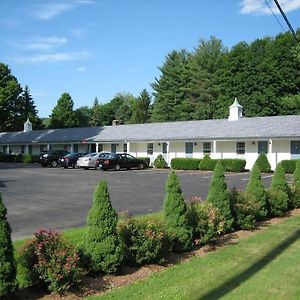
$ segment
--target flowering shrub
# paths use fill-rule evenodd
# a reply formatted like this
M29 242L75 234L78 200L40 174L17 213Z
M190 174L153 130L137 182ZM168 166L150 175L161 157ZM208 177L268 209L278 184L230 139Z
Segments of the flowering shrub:
M21 249L20 258L20 265L27 270L27 279L30 284L41 283L45 284L50 291L55 292L62 292L70 288L73 284L78 283L83 272L79 264L80 259L77 250L71 245L62 239L60 233L50 230L45 230L43 229L35 233L35 238L29 242Z
M170 251L171 243L169 238L165 230L163 225L158 223L154 223L150 221L140 221L129 217L119 225L119 232L122 239L125 245L125 255L127 263L131 265L141 265L149 263L163 263L165 260L166 254Z
M205 244L210 242L214 242L220 234L224 232L224 226L225 222L224 218L221 214L217 208L216 208L210 203L206 201L201 201L201 199L194 196L188 206L188 214L189 222L193 230L193 236L196 244Z

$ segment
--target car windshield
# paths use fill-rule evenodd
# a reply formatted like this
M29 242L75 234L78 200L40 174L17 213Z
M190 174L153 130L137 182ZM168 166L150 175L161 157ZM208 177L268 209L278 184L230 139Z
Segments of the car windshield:
M84 156L86 157L92 157L96 155L98 153L89 153Z
M115 159L116 158L116 154L112 153L110 154L108 154L107 158L110 159Z

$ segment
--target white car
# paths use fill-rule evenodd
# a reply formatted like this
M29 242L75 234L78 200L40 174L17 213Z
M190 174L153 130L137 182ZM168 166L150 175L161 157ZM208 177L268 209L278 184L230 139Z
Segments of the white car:
M79 158L77 161L77 167L86 169L93 168L98 169L99 165L99 159L107 156L111 153L103 152L97 153L93 152L95 153L90 153L84 156Z

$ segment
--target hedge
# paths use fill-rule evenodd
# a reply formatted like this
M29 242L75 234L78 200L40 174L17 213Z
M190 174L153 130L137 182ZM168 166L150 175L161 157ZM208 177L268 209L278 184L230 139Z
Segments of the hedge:
M223 159L221 160L224 168L225 172L241 172L245 171L246 160L240 159Z
M201 159L191 158L173 158L171 161L171 168L174 169L179 170L197 170L199 169L199 165L201 161Z
M285 173L294 173L296 166L296 164L297 160L283 160L282 159L281 164L283 168Z
M38 157L37 155L25 154L6 154L0 153L0 161L3 162L11 162L28 163L33 163L37 162Z

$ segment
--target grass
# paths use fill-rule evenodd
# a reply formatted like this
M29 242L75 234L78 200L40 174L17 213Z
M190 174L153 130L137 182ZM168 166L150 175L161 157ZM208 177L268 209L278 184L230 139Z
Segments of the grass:
M194 258L187 262L171 267L160 273L154 275L149 278L119 289L114 290L102 296L89 297L88 300L98 299L194 299L300 299L300 288L299 284L300 278L300 215L289 219L282 223L271 227L250 237L241 241L237 244L226 247L200 258Z

